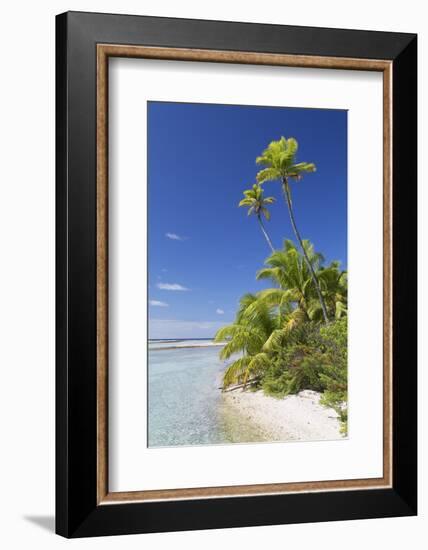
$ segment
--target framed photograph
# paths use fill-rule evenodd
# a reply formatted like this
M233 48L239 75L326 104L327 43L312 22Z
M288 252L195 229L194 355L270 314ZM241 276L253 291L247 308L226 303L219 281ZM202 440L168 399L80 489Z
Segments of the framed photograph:
M417 510L416 387L416 98L417 36L409 34L69 12L57 16L57 237L56 508L57 534L75 537L415 515Z

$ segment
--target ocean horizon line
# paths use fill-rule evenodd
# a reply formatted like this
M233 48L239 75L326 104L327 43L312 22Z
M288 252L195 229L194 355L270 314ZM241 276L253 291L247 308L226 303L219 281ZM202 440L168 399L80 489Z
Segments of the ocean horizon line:
M157 342L164 341L172 341L170 342L177 341L200 340L213 340L214 336L210 337L185 337L187 338L181 337L160 338L148 338L149 341L154 341L152 342L159 341Z

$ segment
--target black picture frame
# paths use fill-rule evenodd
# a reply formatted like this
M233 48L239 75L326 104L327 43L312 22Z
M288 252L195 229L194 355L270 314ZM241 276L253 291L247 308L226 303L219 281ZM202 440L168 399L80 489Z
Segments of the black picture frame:
M77 537L357 519L416 515L417 511L417 330L416 289L417 263L417 35L410 34L256 24L73 12L56 16L56 379L56 533L66 537ZM354 58L392 61L393 97L392 122L392 190L392 259L393 291L392 295L393 429L393 479L391 488L331 491L224 498L97 504L97 472L96 271L96 172L97 168L96 117L96 47L99 43L153 46Z

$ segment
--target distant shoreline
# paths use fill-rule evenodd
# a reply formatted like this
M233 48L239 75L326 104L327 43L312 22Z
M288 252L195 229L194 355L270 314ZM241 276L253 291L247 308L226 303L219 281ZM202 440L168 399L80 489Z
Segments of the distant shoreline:
M198 338L194 338L190 337L186 338L148 338L149 343L150 342L172 342L193 341L212 341L216 337L212 336L214 337Z
M165 350L180 349L203 348L220 347L225 345L225 342L215 343L217 342L211 342L209 343L194 344L184 345L186 344L180 345L170 346L154 347L150 347L149 345L149 351L156 351Z

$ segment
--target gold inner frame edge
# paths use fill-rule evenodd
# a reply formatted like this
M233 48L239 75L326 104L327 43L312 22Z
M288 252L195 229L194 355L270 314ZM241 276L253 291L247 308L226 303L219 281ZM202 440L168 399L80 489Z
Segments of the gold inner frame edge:
M291 493L385 488L392 486L392 250L392 61L382 60L279 54L233 51L138 46L114 44L97 44L97 130L96 137L97 165L96 188L97 211L96 215L97 233L96 251L97 257L97 335L97 505L131 502L233 497ZM383 477L379 478L284 483L158 490L147 490L123 492L109 492L108 485L108 61L109 57L120 57L279 66L292 67L377 71L383 73Z

